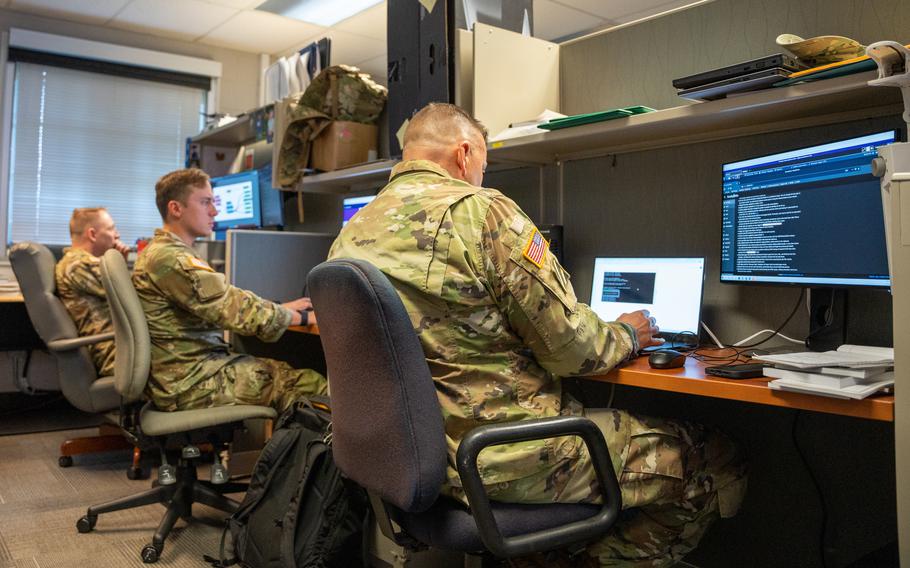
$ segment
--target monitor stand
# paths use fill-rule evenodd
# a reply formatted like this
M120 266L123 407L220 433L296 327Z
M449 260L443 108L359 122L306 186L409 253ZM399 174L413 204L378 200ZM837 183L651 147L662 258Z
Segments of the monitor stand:
M846 342L846 336L847 290L838 288L812 288L810 302L809 335L807 341L807 347L813 351L824 351L835 350Z

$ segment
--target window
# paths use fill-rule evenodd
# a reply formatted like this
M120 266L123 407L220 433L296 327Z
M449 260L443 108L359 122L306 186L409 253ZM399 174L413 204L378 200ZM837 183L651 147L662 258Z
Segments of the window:
M10 157L7 243L29 240L50 244L69 244L68 221L74 207L106 206L116 222L124 242L131 243L141 236L149 236L161 223L154 201L154 184L161 175L184 166L185 138L197 134L203 127L207 90L202 88L18 60L15 64Z

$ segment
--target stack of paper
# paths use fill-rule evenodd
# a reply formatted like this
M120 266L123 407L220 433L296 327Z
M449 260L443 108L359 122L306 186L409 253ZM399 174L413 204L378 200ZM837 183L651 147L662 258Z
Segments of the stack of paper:
M843 345L835 351L794 353L777 355L756 355L754 359L774 365L765 368L764 375L777 379L768 383L771 389L800 392L849 399L862 399L894 384L893 361L893 348L850 345Z

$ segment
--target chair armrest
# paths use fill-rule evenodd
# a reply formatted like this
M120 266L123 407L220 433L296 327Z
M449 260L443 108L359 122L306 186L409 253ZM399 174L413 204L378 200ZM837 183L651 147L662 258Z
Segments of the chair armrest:
M114 332L107 332L105 333L92 335L69 339L54 340L47 343L49 349L56 352L73 350L88 345L114 339Z
M461 441L456 454L456 464L469 505L481 538L488 550L499 557L510 557L559 548L601 536L609 530L618 517L622 502L620 489L603 435L594 422L584 417L570 416L480 426L470 431ZM477 458L484 448L499 444L565 436L580 435L588 448L600 487L603 505L598 513L588 518L555 528L504 538L498 527L477 466Z

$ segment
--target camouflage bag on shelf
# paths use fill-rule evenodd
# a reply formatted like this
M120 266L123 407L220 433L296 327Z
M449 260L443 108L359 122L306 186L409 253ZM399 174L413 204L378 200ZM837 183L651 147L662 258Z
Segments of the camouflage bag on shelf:
M308 163L311 144L329 123L334 120L373 124L377 122L386 102L388 92L387 88L375 82L368 74L360 72L358 68L346 65L335 65L324 70L313 80L304 93L296 100L287 99L276 104L276 143L273 150L273 185L288 188L296 185Z

